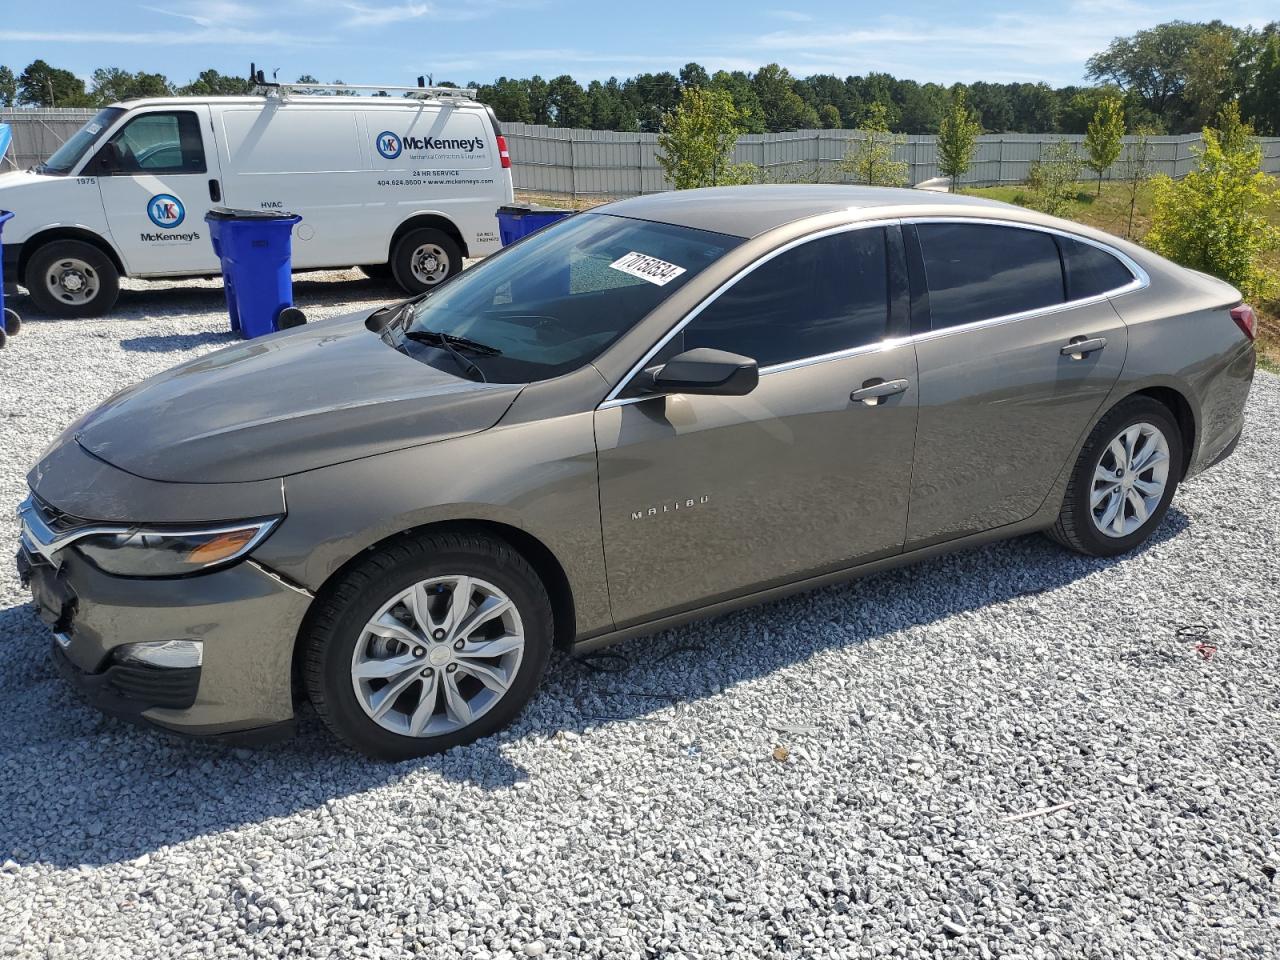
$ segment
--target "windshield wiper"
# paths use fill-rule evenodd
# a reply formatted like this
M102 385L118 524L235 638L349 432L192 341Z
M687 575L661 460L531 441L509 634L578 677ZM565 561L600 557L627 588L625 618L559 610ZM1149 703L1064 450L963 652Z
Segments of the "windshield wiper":
M501 354L500 350L465 338L436 331L418 330L407 330L404 334L405 339L440 347L450 354L462 369L470 375L474 374L481 382L487 383L487 378L479 366L463 355L462 348L482 356L496 356Z

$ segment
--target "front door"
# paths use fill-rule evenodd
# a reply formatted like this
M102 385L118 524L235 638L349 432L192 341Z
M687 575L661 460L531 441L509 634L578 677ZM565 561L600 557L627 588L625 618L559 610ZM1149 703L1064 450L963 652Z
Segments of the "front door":
M217 153L213 144L209 107L202 105L188 107L144 109L130 114L84 170L96 176L110 232L131 275L175 275L219 272L219 262L213 250L204 217L219 190Z
M886 342L894 315L897 267L889 269L897 228L876 225L809 240L766 260L703 308L650 362L658 363L688 348L713 347L755 358L762 369L758 388L744 397L677 395L646 397L627 390L596 412L603 531L611 600L616 623L623 626L899 552L903 545L917 406L915 355L911 344ZM897 392L854 400L851 393L890 380Z

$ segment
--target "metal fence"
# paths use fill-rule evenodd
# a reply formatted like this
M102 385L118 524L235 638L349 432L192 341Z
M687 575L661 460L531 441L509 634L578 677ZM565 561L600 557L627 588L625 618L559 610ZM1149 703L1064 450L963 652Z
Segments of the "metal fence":
M577 197L622 197L670 189L657 160L657 135L505 123L503 127L512 158L515 188L533 193ZM840 170L840 162L864 135L851 130L805 130L792 132L741 136L733 159L757 165L763 179L780 182L799 181L842 182L850 178ZM960 183L976 186L1025 182L1031 167L1049 146L1064 140L1080 145L1083 135L1001 134L981 136L971 167ZM5 163L10 168L24 169L45 159L93 114L94 110L66 109L17 110L0 110L0 121L12 124L13 145ZM1151 171L1179 178L1193 169L1196 162L1194 148L1202 142L1199 134L1151 138ZM939 176L936 136L909 136L895 151L895 158L908 164L909 182L913 185ZM1280 175L1280 138L1262 138L1264 171ZM1108 175L1123 176L1123 160Z

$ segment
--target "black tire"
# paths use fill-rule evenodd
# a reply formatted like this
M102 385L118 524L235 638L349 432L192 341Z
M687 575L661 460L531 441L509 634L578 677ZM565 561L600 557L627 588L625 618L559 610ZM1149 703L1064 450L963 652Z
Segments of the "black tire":
M0 349L2 349L6 346L7 340L7 336L3 328L0 328Z
M407 293L415 295L432 289L461 272L463 266L461 250L456 240L448 234L438 229L430 228L421 228L410 231L398 240L393 250L390 265L396 283ZM435 282L426 282L415 275L412 262L416 251L425 245L433 245L444 253L448 265L447 272Z
M437 753L488 736L512 722L535 692L551 650L553 635L552 609L545 587L535 571L519 553L500 540L475 535L445 534L407 538L374 552L351 569L318 600L299 641L304 644L303 679L312 704L334 734L357 751L382 760L395 761ZM525 636L524 651L513 681L499 701L469 725L435 737L413 737L390 731L371 718L358 701L352 680L352 658L365 625L392 596L422 580L464 573L487 581L501 589L516 604Z
M21 323L20 316L13 310L6 307L3 314L3 324L0 324L0 331L12 336L17 334L21 328Z
M364 275L370 279L382 281L388 281L393 279L392 269L389 263L359 265L358 268Z
M1099 421L1082 448L1071 476L1058 519L1046 534L1064 546L1089 556L1108 557L1126 553L1144 542L1163 520L1181 478L1184 464L1183 437L1177 421L1166 406L1148 396L1134 396L1121 401ZM1094 474L1102 462L1108 446L1128 428L1139 423L1149 423L1163 434L1169 450L1168 474L1164 491L1156 508L1149 513L1147 520L1127 536L1109 536L1101 532L1095 523L1090 504Z
M55 240L36 249L27 262L24 273L24 282L34 303L41 312L60 318L79 318L105 315L114 306L119 294L119 273L111 260L101 249L87 242L75 240ZM94 272L98 292L88 301L74 304L56 294L50 285L49 278L62 262L74 261L88 265Z

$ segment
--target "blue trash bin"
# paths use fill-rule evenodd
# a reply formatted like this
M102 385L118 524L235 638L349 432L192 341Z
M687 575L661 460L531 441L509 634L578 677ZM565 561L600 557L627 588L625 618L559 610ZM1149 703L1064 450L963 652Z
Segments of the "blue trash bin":
M4 305L4 293L5 289L2 258L0 258L0 347L4 346L8 336L16 335L20 326L19 314ZM10 211L0 210L0 234L3 230L3 224L15 215Z
M302 218L292 213L230 209L216 206L205 215L215 254L220 258L231 328L247 339L265 335L303 322L302 313L293 307L291 268L291 230Z
M504 247L552 223L572 215L573 211L529 204L514 204L499 207L497 213L501 243Z

